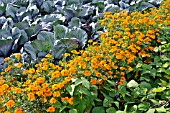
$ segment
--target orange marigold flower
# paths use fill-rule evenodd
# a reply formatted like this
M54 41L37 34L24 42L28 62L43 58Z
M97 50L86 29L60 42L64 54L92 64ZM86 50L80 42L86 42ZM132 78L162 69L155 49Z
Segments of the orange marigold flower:
M161 43L161 40L159 39L156 41L159 43Z
M50 112L55 112L55 108L56 107L52 106L50 107L45 111Z
M30 68L29 71L30 75L31 74L35 73L35 69L34 68Z
M15 93L19 94L20 92L21 94L21 88L16 88L14 89Z
M17 59L19 59L21 56L21 54L16 54L15 57Z
M16 68L21 68L22 64L20 61L16 66Z
M52 73L51 77L54 78L59 78L60 76L60 72L58 71L56 71Z
M23 113L22 108L16 108L14 112L15 113Z
M71 98L66 101L71 105L73 104L73 100L74 100L72 96Z
M53 93L54 98L55 97L59 97L60 96L60 92L58 91L57 91Z
M5 90L10 87L9 86L8 84L4 84L1 86L2 90Z
M83 73L85 76L90 76L91 74L91 72L87 70Z
M90 83L94 85L97 84L97 80L92 79L91 78Z
M48 54L44 57L48 58L52 58L52 55L50 54Z
M57 100L53 97L50 99L50 103L52 104L56 103Z
M35 96L34 93L29 93L28 95L27 93L28 99L29 100L35 100Z
M61 72L61 75L64 76L69 76L69 71L65 69L64 68Z
M6 80L0 80L0 85L2 85L5 81Z
M40 77L36 79L36 83L39 84L43 83L45 81L44 77Z
M2 89L0 89L0 96L4 94L4 93Z
M8 57L4 59L4 62L6 62L11 58Z
M10 100L5 104L7 108L9 108L13 107L15 103L14 100Z
M11 113L9 111L5 111L4 113Z

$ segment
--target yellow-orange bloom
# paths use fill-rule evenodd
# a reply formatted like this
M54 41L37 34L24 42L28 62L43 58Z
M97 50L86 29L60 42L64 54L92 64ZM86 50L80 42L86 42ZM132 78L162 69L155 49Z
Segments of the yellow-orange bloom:
M61 72L61 75L64 76L69 76L69 71L65 69L64 68Z
M55 112L55 108L56 107L52 106L50 107L45 111L50 112Z
M16 108L14 112L15 113L23 113L22 108Z
M9 108L13 107L15 103L14 100L10 100L5 104L7 108Z
M54 78L59 78L60 76L60 72L58 71L56 71L52 73L51 77Z
M28 95L27 93L28 99L29 100L35 100L35 96L34 93L29 93Z
M53 93L54 98L55 97L59 97L60 96L60 92L58 91L57 91Z
M52 104L56 103L57 100L53 97L50 99L50 103Z

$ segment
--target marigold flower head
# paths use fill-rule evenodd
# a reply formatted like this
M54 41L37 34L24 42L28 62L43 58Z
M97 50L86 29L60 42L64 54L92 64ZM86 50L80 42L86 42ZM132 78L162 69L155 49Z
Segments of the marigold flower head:
M55 97L59 97L60 96L60 92L58 91L57 91L53 93L54 98Z
M19 59L21 56L20 52L19 54L16 54L15 57L17 59Z
M14 112L15 113L23 113L22 108L16 108Z
M55 108L56 107L52 106L50 107L45 111L50 112L55 112Z
M15 103L14 100L10 100L5 104L7 108L9 108L13 107Z
M52 104L56 103L57 100L53 97L50 99L50 104Z

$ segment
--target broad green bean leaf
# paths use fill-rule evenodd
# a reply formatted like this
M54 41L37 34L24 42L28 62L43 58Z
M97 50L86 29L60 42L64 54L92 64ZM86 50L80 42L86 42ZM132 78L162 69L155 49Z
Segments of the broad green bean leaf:
M90 89L90 82L83 77L81 78L82 80L82 84L85 88Z
M150 84L147 82L144 81L140 83L140 87L143 88L147 88L149 91L151 88L151 84Z
M160 106L162 107L156 108L156 111L159 113L166 113L167 112L165 108L163 107L165 106Z
M103 106L105 107L109 107L110 102L109 101L109 100L105 98L103 101Z
M76 107L78 111L78 113L84 113L84 111L86 107L85 103L83 102L82 102Z
M104 107L95 107L92 109L92 113L105 113L105 111Z
M123 111L118 110L118 111L115 112L117 113L125 113L127 112Z
M68 111L70 112L68 113L78 113L77 109L72 109Z
M160 87L152 89L152 92L162 92L167 88L165 87Z
M150 109L145 113L155 113L155 109Z
M72 97L76 86L77 85L71 85L66 88L66 89Z
M56 103L51 106L54 106L58 108L59 108L63 105L59 102L61 101L57 101Z
M116 109L113 107L111 107L107 109L106 112L107 113L116 113Z
M8 39L6 40L0 40L0 56L7 57L7 56L12 48L13 39L12 41L12 39Z
M139 111L140 110L145 111L149 108L149 104L146 102L144 103L140 103L138 106Z
M127 87L132 88L130 87L136 88L134 87L138 87L139 84L134 80L132 80L127 83Z

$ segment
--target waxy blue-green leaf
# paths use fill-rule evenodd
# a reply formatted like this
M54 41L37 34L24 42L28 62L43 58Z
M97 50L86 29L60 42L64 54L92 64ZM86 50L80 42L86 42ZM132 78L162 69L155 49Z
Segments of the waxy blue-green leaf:
M54 36L55 38L61 40L59 39L65 38L67 31L68 33L68 28L62 25L57 25L55 26L54 27Z
M12 39L8 39L6 40L0 40L0 56L7 57L7 54L8 56L11 49L12 49L12 45L13 41Z

